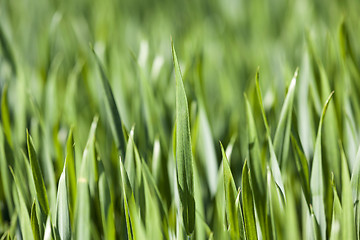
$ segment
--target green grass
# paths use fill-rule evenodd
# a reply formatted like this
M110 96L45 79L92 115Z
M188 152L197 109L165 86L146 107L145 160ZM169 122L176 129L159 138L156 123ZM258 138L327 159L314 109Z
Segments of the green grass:
M355 1L294 1L278 0L269 2L262 0L245 1L217 0L170 1L110 0L47 1L5 0L0 3L0 239L261 239L360 239L360 75L359 20L360 4Z

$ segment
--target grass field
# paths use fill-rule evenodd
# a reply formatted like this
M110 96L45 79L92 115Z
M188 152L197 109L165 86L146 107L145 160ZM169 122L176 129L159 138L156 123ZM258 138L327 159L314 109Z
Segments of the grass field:
M360 8L360 2L353 0L336 1L284 0L194 0L190 1L122 0L52 0L2 0L0 4L0 92L1 96L0 141L0 239L267 239L360 239Z

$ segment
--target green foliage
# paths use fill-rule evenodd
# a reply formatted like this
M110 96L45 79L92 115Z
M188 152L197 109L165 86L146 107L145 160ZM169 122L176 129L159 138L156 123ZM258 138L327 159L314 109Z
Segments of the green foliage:
M160 0L106 0L18 1L3 0L0 6L0 239L197 239L360 239L360 49L356 40L360 38L359 20L360 3L351 0L335 1L193 0L178 1Z

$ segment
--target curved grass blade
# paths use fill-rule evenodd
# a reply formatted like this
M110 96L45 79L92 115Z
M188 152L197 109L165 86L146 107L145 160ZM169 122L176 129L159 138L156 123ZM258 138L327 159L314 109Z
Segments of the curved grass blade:
M249 240L257 239L257 233L255 217L254 208L254 204L251 186L250 183L250 171L247 165L247 161L245 160L242 173L242 191L243 189L242 199L243 205L244 221L246 237Z
M42 211L45 213L46 217L49 213L49 206L48 199L44 182L43 177L38 160L31 137L28 131L27 132L27 142L28 154L32 171L32 173L35 185L38 200L40 204Z
M325 193L324 180L325 182L324 176L322 156L321 149L321 135L323 122L325 115L327 109L334 92L332 92L328 98L323 108L322 113L319 124L318 131L316 139L314 155L313 163L310 182L310 187L312 194L312 200L314 213L316 220L320 226L321 236L324 240L326 237L326 229L327 223L326 225L325 206Z
M178 189L182 207L182 214L186 232L189 236L193 232L195 225L195 208L194 191L193 168L193 164L190 131L189 117L187 100L179 65L173 43L172 44L172 51L175 69L176 87L176 159L176 166Z
M101 74L101 82L105 92L106 100L106 107L107 105L109 111L110 123L116 145L119 151L122 158L123 159L125 159L125 151L126 145L123 131L123 127L119 111L118 110L109 82L99 58L98 57L93 48L91 48L93 52L98 66Z

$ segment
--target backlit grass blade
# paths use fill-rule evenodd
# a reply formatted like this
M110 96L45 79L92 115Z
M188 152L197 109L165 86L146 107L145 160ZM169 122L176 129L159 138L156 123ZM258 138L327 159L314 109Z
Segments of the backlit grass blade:
M91 153L90 151L93 147L97 125L97 118L95 117L92 123L90 130L88 139L82 158L80 173L77 179L77 191L76 204L74 224L74 239L90 239L91 227L91 216L90 193L90 187L89 182L90 178L89 173L90 165L92 164L90 155Z
M336 191L336 188L333 188L334 194L334 204L333 211L332 224L330 236L330 239L338 240L339 239L343 239L345 238L341 238L342 234L348 234L342 232L343 226L342 228L343 218L343 212L339 197ZM344 239L348 239L350 238L346 238Z
M56 214L56 226L59 232L59 233L61 240L70 239L71 237L71 227L69 210L67 185L66 176L66 162L65 162L62 174L61 174L58 186L57 200L56 207L57 205Z
M113 134L114 139L118 149L123 159L125 159L125 153L126 145L123 131L123 127L119 111L118 110L111 88L110 84L100 60L95 52L93 48L92 48L96 61L100 71L102 87L104 88L106 100L106 106L108 106L110 123Z
M312 194L312 200L315 218L318 223L320 227L321 236L324 240L326 236L326 229L327 223L326 225L325 208L325 191L324 181L327 181L324 178L323 162L321 150L321 135L323 122L328 105L332 97L334 92L332 92L328 98L324 106L321 116L319 124L318 131L316 139L314 155L311 176L310 183L310 187Z
M222 153L223 161L223 167L224 185L225 195L226 211L227 221L229 225L231 239L243 239L244 237L243 226L243 221L239 222L238 211L237 212L236 200L237 192L236 187L231 171L228 160L226 156L225 152L221 143L220 144ZM241 232L239 231L242 230Z
M244 217L244 221L246 237L249 240L257 239L257 232L256 225L254 208L254 204L251 186L250 183L250 173L249 169L247 165L247 161L246 160L243 167L242 176L242 190L243 192L242 197L243 209Z
M7 167L13 165L8 162L12 159L8 158L10 157L6 157L6 141L1 124L0 126L0 163L1 181L6 201L6 203L10 213L12 213L14 208L11 191L12 187L12 182L9 167Z
M32 174L36 188L37 198L43 211L47 216L49 212L49 205L45 186L42 173L40 167L39 163L33 143L31 137L27 130L27 142L28 154L32 171Z
M176 86L176 167L178 188L182 209L182 214L186 232L189 236L193 232L195 224L195 208L194 191L193 168L192 150L191 145L190 129L188 108L188 104L178 61L173 43L172 44L172 51L175 70Z
M314 213L312 211L311 216L311 222L312 226L310 227L312 227L311 231L312 229L311 235L312 239L319 240L321 240L322 239L321 234L321 230L319 225L316 219L316 217Z
M217 162L215 150L212 140L213 139L209 122L207 118L206 113L204 108L201 104L199 107L199 128L198 139L199 143L197 144L199 151L199 157L201 157L203 165L206 171L206 175L210 191L212 195L215 195L216 189L216 184L218 180L217 171Z
M285 220L286 226L284 226L285 228L285 235L284 239L289 239L296 240L300 239L299 229L298 226L299 226L296 209L296 205L294 197L294 195L291 191L291 188L288 188L287 195L287 200L285 208Z
M15 186L16 184L13 194L15 198L15 204L18 214L19 221L20 223L21 233L24 240L34 240L34 238L31 226L31 222L27 208L24 198L19 187L19 181L18 181L16 176L11 168L10 169L14 178Z
M298 68L296 70L290 84L283 106L281 110L280 118L276 130L274 140L274 149L279 162L282 165L287 160L289 151L290 139L291 122L292 116L293 104L295 93L297 74L298 76Z
M350 180L349 170L346 157L343 149L341 144L340 142L341 152L341 177L342 189L341 200L343 212L342 217L341 227L342 239L355 239L355 230L354 215L354 211L352 193L351 185Z
M355 165L351 176L351 183L353 200L355 212L355 227L357 235L357 239L360 239L360 148L359 146L358 151L356 157Z
M146 230L148 239L161 239L162 237L161 224L161 220L159 212L159 208L158 204L150 190L150 187L145 177L144 180L144 186L145 204L146 208L145 221Z
M134 156L133 141L134 132L134 128L133 126L130 132L126 149L125 166L126 171L128 172L130 183L133 189L134 189L135 185L136 175L136 168Z

